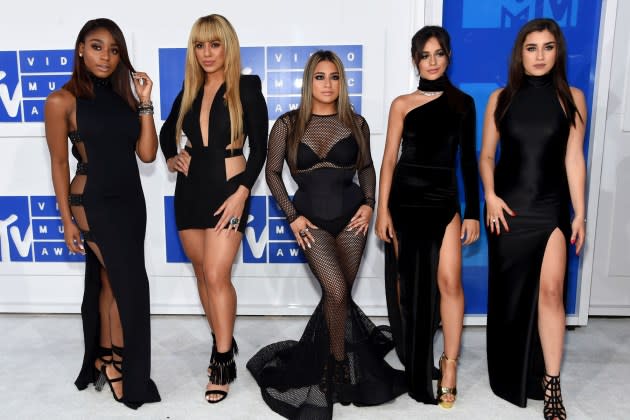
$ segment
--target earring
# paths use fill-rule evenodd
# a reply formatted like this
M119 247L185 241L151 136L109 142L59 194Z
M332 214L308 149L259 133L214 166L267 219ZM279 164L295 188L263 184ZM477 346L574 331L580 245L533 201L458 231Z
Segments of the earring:
M79 53L79 57L82 58L83 58L83 54L81 53Z

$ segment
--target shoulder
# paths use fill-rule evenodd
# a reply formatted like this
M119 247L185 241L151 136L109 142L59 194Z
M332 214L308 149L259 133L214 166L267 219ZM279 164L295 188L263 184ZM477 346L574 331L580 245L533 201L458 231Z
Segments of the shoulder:
M500 96L504 89L505 88L498 88L491 93L488 99L487 106L488 109L492 109L496 108L499 96Z
M47 97L46 102L47 106L60 107L68 107L72 105L75 101L75 97L72 93L67 90L62 88L53 92Z
M571 85L570 89L572 97L577 106L578 103L585 103L585 96L582 90L576 87L572 86Z
M240 75L240 89L246 91L257 90L261 90L262 85L260 77L257 75Z
M282 124L286 126L290 126L294 123L297 118L298 112L297 110L291 110L279 116L274 124L274 126L280 124Z
M397 97L393 100L390 109L390 114L402 116L407 113L409 109L414 107L415 103L415 92L411 92L413 93L404 94Z
M353 113L353 118L356 125L361 128L365 126L368 126L368 124L366 120L362 115L355 113Z

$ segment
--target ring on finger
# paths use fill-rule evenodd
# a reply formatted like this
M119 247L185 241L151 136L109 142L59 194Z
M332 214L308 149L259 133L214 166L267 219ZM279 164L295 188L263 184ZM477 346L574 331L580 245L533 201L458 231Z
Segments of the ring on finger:
M491 221L492 223L496 223L497 219L496 218L492 218Z
M303 238L305 238L307 236L308 228L306 228L299 231L299 236Z

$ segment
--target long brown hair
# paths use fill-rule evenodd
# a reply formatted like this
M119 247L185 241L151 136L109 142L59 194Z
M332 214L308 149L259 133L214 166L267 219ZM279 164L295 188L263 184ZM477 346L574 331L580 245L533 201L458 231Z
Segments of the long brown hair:
M365 139L360 128L356 123L355 115L350 102L347 86L347 81L343 64L341 60L334 52L327 50L317 50L308 60L303 73L300 105L296 114L292 132L288 137L287 152L289 167L296 168L298 146L303 136L307 126L312 116L312 100L313 96L312 85L316 66L323 61L329 61L335 65L339 73L339 95L337 101L337 117L344 125L350 129L359 146L359 151L356 165L359 169L369 164L370 160L367 143L368 139Z
M111 83L114 91L124 99L132 109L136 110L138 102L133 94L131 86L131 73L136 72L130 62L128 51L123 33L117 24L111 20L106 18L100 18L87 21L78 34L75 44L73 60L73 70L71 79L62 87L72 93L75 97L89 99L94 98L93 85L89 76L89 72L85 65L83 58L79 55L80 45L85 43L87 36L92 32L99 29L104 29L109 32L119 48L119 53L120 61L110 77Z
M189 112L197 94L204 84L206 79L204 71L196 57L194 48L196 43L201 42L218 41L223 44L225 57L224 63L225 91L225 100L229 112L231 131L231 141L232 147L242 147L240 143L243 139L244 128L243 123L243 111L240 96L240 73L241 69L239 40L233 27L225 17L217 14L213 14L198 18L193 25L190 34L187 47L183 96L176 126L176 144L180 144L181 133L184 116Z
M497 128L506 114L514 97L523 84L525 74L522 60L523 46L526 38L531 32L549 31L554 37L556 44L556 57L554 66L550 71L553 83L569 122L574 126L576 113L582 121L582 118L573 99L566 75L567 50L564 36L559 26L554 20L546 18L532 19L522 27L517 36L513 47L509 66L508 81L506 86L499 94L494 115L495 123Z

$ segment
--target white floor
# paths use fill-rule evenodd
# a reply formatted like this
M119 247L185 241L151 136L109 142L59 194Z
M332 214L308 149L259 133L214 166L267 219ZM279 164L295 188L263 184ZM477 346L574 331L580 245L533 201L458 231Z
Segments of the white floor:
M161 393L162 403L146 404L136 412L114 402L107 387L100 394L91 387L81 393L72 385L83 356L80 317L75 315L0 315L0 419L103 419L120 418L157 419L282 419L264 404L256 384L245 368L245 363L254 352L265 344L287 338L298 339L306 322L306 317L238 317L236 335L241 352L238 361L239 377L233 385L228 398L220 404L208 405L203 397L206 381L205 371L210 353L209 331L202 316L156 316L152 318L153 377ZM594 318L588 324L567 334L565 363L562 374L563 393L570 419L627 419L630 415L630 400L626 399L630 375L630 323L628 319L608 319ZM458 383L459 398L451 411L419 404L405 395L388 404L375 407L334 406L335 419L440 419L542 419L542 402L532 400L526 409L517 408L494 396L489 388L485 361L485 327L465 327ZM401 366L391 353L388 359L394 366ZM435 354L439 354L441 340L437 339ZM376 318L375 323L383 323L387 320Z

